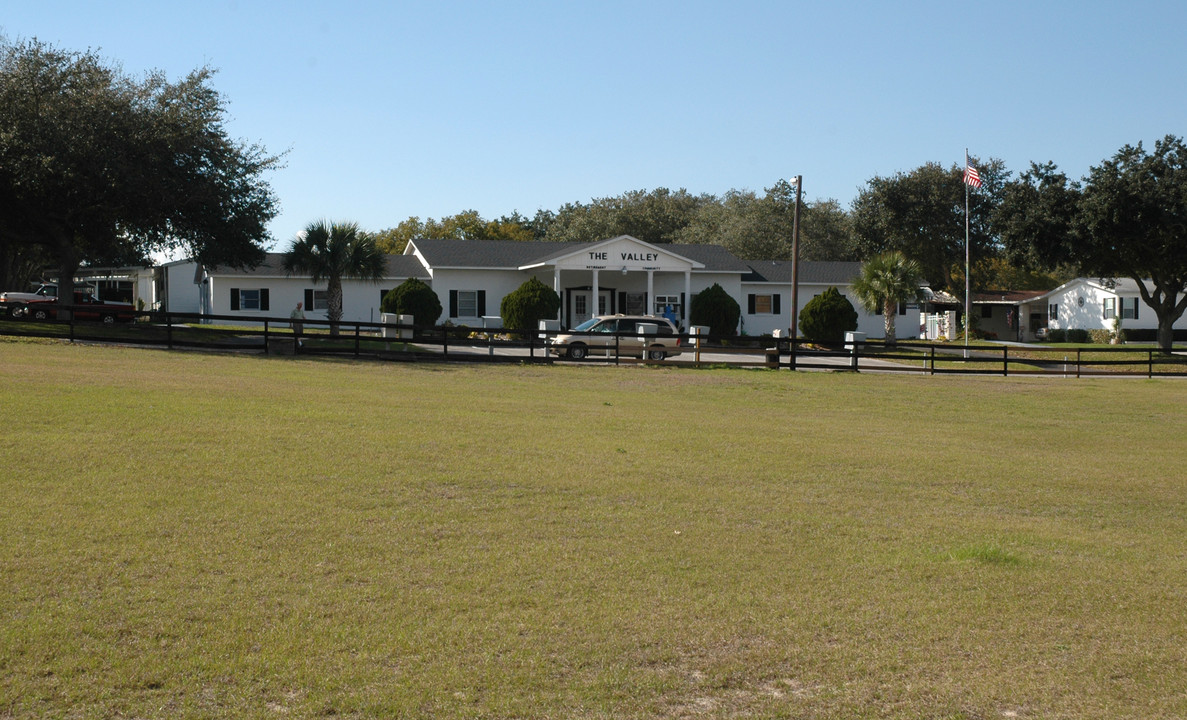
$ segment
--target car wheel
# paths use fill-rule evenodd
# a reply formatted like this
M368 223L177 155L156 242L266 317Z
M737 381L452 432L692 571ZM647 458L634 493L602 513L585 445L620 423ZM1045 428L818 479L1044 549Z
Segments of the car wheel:
M648 359L655 361L661 361L665 359L667 355L665 351L661 349L652 349L648 351Z
M579 344L573 344L568 347L567 355L570 359L577 360L582 360L586 358L588 351L585 345Z
M101 316L102 322L107 325L113 325L115 321L115 316L110 314L105 314Z
M29 317L34 320L39 321L45 321L49 319L49 315L48 311L41 309L36 309L28 312Z

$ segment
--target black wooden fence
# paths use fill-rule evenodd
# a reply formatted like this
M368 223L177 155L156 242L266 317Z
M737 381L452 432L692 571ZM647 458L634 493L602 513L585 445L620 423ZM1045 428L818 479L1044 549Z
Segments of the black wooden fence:
M426 329L376 322L305 320L300 334L295 332L288 317L253 318L248 325L242 316L168 312L141 312L132 323L78 318L36 321L11 317L0 307L0 335L157 347L288 355L364 357L396 361L438 362L447 361L532 363L569 362L551 341L560 333L553 331L517 332L445 325ZM968 347L946 343L862 341L825 346L782 338L735 336L679 336L679 352L656 361L640 355L635 336L617 335L602 355L592 355L581 362L609 364L647 364L692 367L728 366L815 370L941 374L1094 376L1187 376L1187 349L1166 353L1152 345L1093 346L976 344ZM83 307L62 306L63 310L87 310Z

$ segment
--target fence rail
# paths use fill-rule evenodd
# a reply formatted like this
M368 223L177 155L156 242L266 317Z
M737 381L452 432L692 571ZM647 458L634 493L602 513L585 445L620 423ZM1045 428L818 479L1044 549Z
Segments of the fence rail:
M0 314L0 335L146 346L270 354L365 357L396 361L447 361L545 363L567 360L550 341L562 333L542 330L524 332L445 325L427 328L377 322L304 320L300 332L295 332L288 317L253 318L248 325L242 316L170 312L138 312L133 322L77 318L85 310L94 315L94 306L63 306L71 319L28 320ZM823 346L782 338L735 336L668 336L666 342L680 341L679 352L658 360L647 357L636 336L619 334L604 349L604 354L591 355L582 362L608 364L648 364L694 367L717 366L942 374L1088 376L1126 376L1155 377L1187 375L1187 348L1166 353L1154 346L1083 347L985 344L968 346L907 341L892 345L869 340ZM596 336L568 331L571 337Z

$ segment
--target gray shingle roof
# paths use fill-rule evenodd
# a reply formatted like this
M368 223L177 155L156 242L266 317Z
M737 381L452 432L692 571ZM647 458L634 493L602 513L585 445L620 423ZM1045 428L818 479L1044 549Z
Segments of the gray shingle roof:
M512 269L548 258L552 255L574 250L588 244L582 243L498 241L494 240L465 240L420 238L412 241L431 267L438 268L497 268Z
M862 263L858 262L824 261L801 261L799 263L799 282L813 284L845 285L850 283L860 274ZM790 283L792 279L792 261L758 261L749 263L752 273L742 278L746 282L761 282Z
M431 267L466 268L514 268L542 262L575 252L597 243L561 242L533 242L437 239L415 239L414 243ZM746 273L750 269L748 265L734 256L722 246L713 245L662 244L658 246L678 255L705 265L705 271Z
M244 269L234 269L226 267L217 267L207 270L212 275L230 275L250 277L288 277L283 266L284 253L268 253L262 263L254 268ZM386 256L387 267L384 278L406 278L415 277L421 279L428 279L428 273L418 260L414 256L392 255Z

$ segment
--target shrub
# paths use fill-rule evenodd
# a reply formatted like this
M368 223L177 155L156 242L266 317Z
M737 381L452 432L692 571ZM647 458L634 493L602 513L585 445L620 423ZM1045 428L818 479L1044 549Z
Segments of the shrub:
M1067 331L1063 329L1049 329L1047 335L1047 341L1054 343L1062 343L1067 341Z
M1083 329L1067 329L1067 342L1074 343L1089 343L1089 334L1087 330Z
M518 288L504 297L500 305L500 310L504 327L509 329L528 330L535 329L538 325L539 320L556 318L562 302L556 292L533 276Z
M823 343L837 343L843 341L846 332L856 330L858 314L849 300L839 293L836 287L829 287L826 291L810 300L800 311L798 321L798 329L808 341Z
M1090 341L1095 344L1108 344L1112 341L1113 334L1111 331L1102 329L1090 329L1088 333Z
M717 283L696 295L692 300L690 311L690 320L693 325L709 326L711 335L731 336L736 334L741 313L740 307L736 300Z
M413 315L413 323L417 330L421 330L433 327L441 315L443 308L437 295L428 285L416 278L410 278L385 295L381 304L381 311L385 313Z

